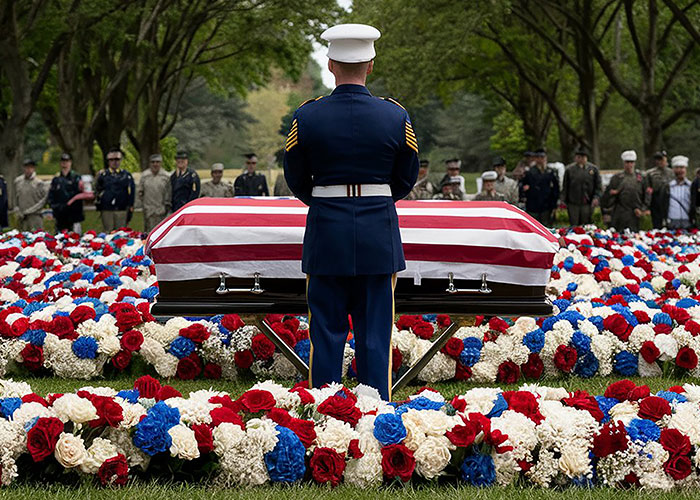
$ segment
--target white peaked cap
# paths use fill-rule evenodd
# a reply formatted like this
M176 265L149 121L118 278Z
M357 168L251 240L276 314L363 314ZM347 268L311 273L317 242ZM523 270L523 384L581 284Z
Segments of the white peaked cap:
M350 63L358 63L371 61L375 56L374 41L380 38L381 34L379 30L369 25L357 24L340 24L327 29L321 34L321 38L329 42L328 52L327 54L328 58L339 62Z
M498 177L497 172L493 171L484 171L481 176L483 181L492 181L497 180Z
M624 161L635 161L637 160L637 156L636 151L632 150L626 150L628 151L624 151L621 155L621 159Z
M672 167L681 166L683 166L688 167L689 163L689 158L685 156L679 155L675 156L671 159L671 161Z

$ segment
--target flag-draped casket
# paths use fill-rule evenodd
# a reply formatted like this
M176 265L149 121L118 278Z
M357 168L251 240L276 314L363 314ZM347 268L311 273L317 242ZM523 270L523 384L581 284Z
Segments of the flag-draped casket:
M279 312L297 314L306 312L305 277L301 270L302 245L307 207L296 199L270 198L202 198L187 204L156 227L147 238L146 249L154 260L160 291L153 312L160 315L203 315L233 312L258 313ZM545 293L558 243L553 234L521 210L502 202L401 201L396 204L407 266L398 276L396 295L396 312L504 315L546 315L552 312Z

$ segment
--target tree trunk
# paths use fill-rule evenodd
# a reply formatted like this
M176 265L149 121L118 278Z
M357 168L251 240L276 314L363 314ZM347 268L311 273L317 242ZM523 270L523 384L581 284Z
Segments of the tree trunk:
M636 163L639 165L644 165L649 169L652 165L653 153L661 149L663 132L661 121L661 111L658 106L652 105L639 110L642 124L643 136L643 157Z
M13 208L14 192L14 178L21 174L21 162L24 151L23 140L24 128L13 127L3 131L0 135L0 174L5 178L9 192L10 207Z
M577 145L577 139L571 136L565 128L559 122L557 123L558 129L559 140L560 146L560 156L562 163L566 164L570 163Z

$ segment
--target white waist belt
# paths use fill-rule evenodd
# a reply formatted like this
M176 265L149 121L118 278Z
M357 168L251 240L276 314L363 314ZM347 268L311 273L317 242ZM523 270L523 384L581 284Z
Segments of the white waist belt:
M312 192L312 197L356 197L383 196L392 197L391 187L387 184L348 184L346 185L314 186Z

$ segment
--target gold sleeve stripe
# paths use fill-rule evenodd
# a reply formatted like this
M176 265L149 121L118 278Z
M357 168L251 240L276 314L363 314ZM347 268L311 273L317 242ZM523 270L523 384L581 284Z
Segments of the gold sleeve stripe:
M412 125L407 120L405 123L405 129L406 141L407 145L417 153L418 153L418 148L417 139L413 130Z
M298 123L297 119L294 119L287 138L285 145L285 150L287 151L291 150L294 146L298 144Z

